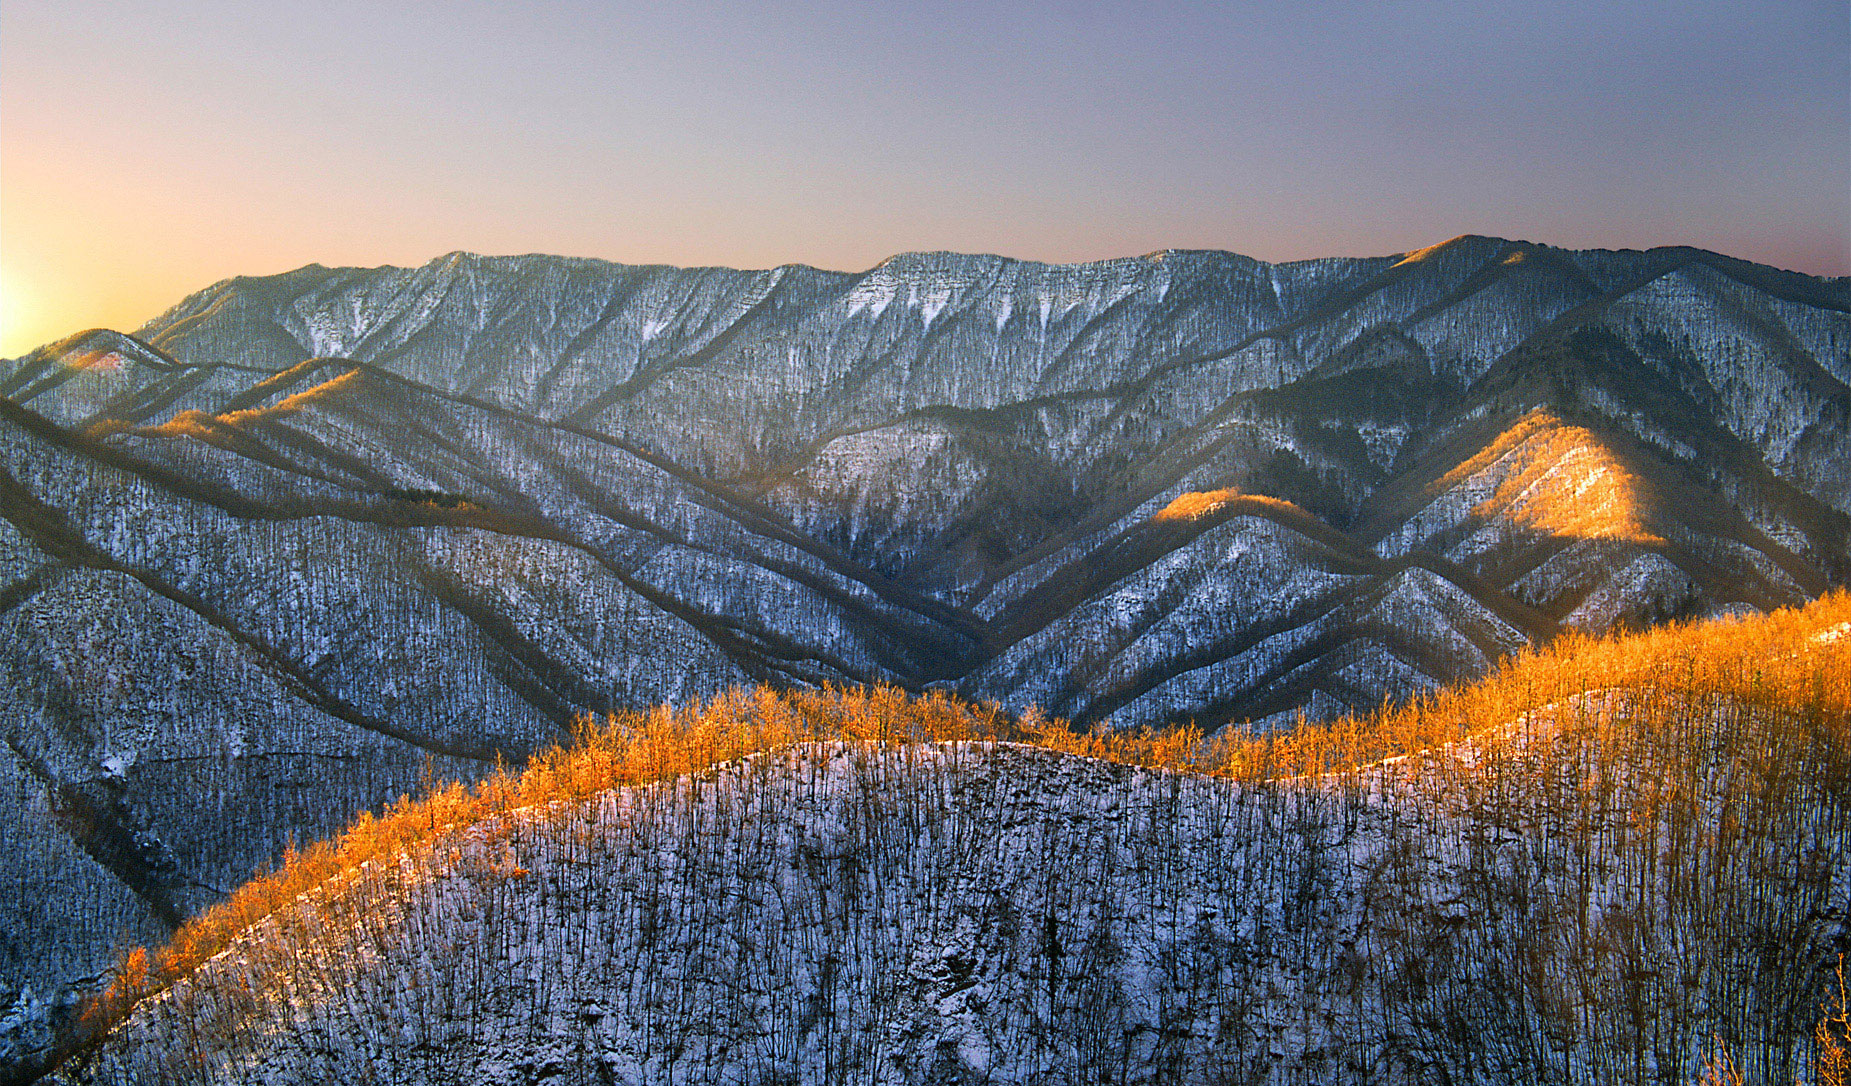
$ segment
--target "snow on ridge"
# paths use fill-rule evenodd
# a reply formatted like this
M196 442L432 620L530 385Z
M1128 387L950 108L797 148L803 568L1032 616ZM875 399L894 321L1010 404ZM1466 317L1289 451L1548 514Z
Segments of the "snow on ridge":
M1548 806L1488 811L1470 772L1442 771L1433 758L1375 768L1362 788L1301 781L1258 787L990 742L888 746L836 741L763 752L674 780L607 791L582 802L513 811L304 896L178 987L145 1003L81 1081L131 1081L157 1060L208 1038L197 1058L213 1080L288 1083L367 1066L385 1083L426 1081L435 1072L481 1082L582 1081L908 1083L979 1077L994 1082L1077 1082L1096 1064L1118 1067L1134 1082L1423 1081L1442 1070L1461 1083L1528 1080L1537 1068L1510 1062L1522 1048L1428 1043L1414 1065L1387 1043L1444 1010L1407 985L1447 960L1426 958L1434 940L1521 930L1566 893L1592 928L1634 913L1662 890L1614 870L1589 891L1558 819ZM1577 1079L1602 1066L1589 1040L1534 1018L1479 1025L1528 1032L1548 1066ZM1516 878L1531 896L1503 898L1501 878ZM1621 788L1611 814L1634 817Z

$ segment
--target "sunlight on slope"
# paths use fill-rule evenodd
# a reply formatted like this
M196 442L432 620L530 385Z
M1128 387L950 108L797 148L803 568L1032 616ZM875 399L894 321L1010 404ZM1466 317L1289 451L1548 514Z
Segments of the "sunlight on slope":
M266 407L241 410L214 416L195 410L181 411L161 426L149 428L148 432L154 435L207 437L217 430L227 427L240 428L253 423L283 418L302 411L318 400L330 398L356 383L361 371L354 369Z
M124 365L124 359L120 353L113 351L87 353L72 359L70 363L73 368L93 371L120 372Z
M1619 540L1649 546L1664 545L1664 538L1647 527L1648 503L1641 481L1596 443L1592 432L1572 427L1556 431L1545 440L1531 439L1514 456L1519 466L1474 513L1488 518L1502 514L1527 526L1558 535Z
M1219 490L1182 493L1154 515L1152 519L1161 522L1190 521L1211 515L1237 500L1250 504L1257 504L1277 511L1303 514L1303 510L1291 502L1263 495L1242 493L1234 489L1217 489Z
M1410 251L1392 267L1398 267L1422 263L1438 254L1452 242L1448 241Z
M1589 429L1568 424L1546 411L1531 411L1484 448L1425 489L1434 496L1467 483L1473 476L1488 475L1498 478L1494 491L1475 506L1472 514L1486 520L1507 520L1554 535L1630 542L1644 546L1663 546L1666 541L1655 528L1654 504L1643 480Z
M316 401L331 398L357 384L361 373L360 369L354 369L288 397L271 406L237 411L222 416L223 421L235 425L267 418L286 416L303 410Z
M1424 263L1457 244L1471 239L1474 235L1462 234L1438 243L1408 252L1393 267L1399 267Z

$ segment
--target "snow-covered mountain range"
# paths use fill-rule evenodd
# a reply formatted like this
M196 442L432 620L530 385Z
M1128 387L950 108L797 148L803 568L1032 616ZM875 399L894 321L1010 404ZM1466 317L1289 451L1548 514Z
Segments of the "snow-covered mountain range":
M1499 656L1558 633L1797 603L1847 582L1851 564L1851 281L1814 279L1689 249L1579 253L1470 235L1405 256L1270 265L1223 253L1177 252L1067 267L953 254L905 254L864 273L632 267L564 258L448 256L417 269L322 269L217 283L133 334L91 330L0 365L0 714L9 747L0 810L4 929L0 975L21 1007L102 971L116 942L155 940L297 839L320 837L432 776L470 778L567 737L576 714L697 697L737 683L893 682L1124 726L1319 717L1478 673Z

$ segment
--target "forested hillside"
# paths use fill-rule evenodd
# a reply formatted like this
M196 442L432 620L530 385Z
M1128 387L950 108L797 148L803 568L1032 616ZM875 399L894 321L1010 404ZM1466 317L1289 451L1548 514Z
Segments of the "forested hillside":
M475 787L439 786L304 852L191 925L162 953L130 958L90 1022L115 1029L59 1073L74 1082L737 1082L1532 1082L1689 1083L1722 1069L1754 1082L1827 1082L1846 1038L1837 970L1851 931L1851 598L1839 592L1805 608L1607 638L1576 636L1506 662L1487 678L1392 709L1279 731L1074 731L1057 721L896 690L738 691L699 706L586 720L575 742Z

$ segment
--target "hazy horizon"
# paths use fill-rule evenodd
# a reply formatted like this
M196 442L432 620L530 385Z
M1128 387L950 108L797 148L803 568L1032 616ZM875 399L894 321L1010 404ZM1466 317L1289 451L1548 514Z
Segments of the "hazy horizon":
M1041 0L998 11L943 4L692 4L665 18L640 4L551 0L510 11L482 5L109 4L80 0L56 7L0 7L0 355L11 356L86 326L136 327L212 281L306 266L419 265L450 251L578 256L635 264L868 268L901 251L952 250L1060 263L1209 248L1271 261L1402 253L1470 232L1576 249L1690 245L1813 275L1851 275L1851 17L1838 3L1655 3L1567 12L1532 1L1471 8L1431 1L1374 7L1235 5L1213 11Z

